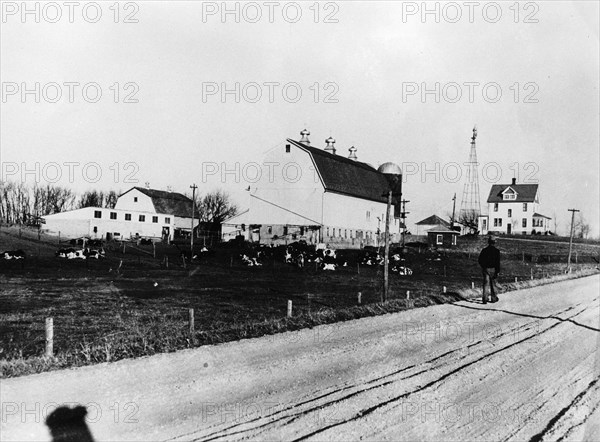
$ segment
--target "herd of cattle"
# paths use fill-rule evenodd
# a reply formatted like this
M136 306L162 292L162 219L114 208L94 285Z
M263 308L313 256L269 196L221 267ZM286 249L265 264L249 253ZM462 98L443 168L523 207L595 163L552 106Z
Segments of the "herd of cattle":
M351 260L346 251L334 249L325 244L313 245L308 244L304 241L298 241L285 246L262 245L246 247L239 255L240 263L249 267L262 266L266 264L272 264L276 261L300 268L309 266L326 271L334 271L341 267L346 267L350 264L362 266L384 266L384 257L379 249L370 249L362 250L358 256L353 255ZM101 259L106 258L106 253L100 241L90 240L82 243L72 239L71 245L79 247L61 248L55 252L55 257L68 260ZM402 276L412 275L412 270L406 266L405 260L400 253L390 253L389 267L391 271ZM198 262L215 255L215 251L203 246L200 251L192 255L189 251L181 251L182 262ZM25 259L26 255L23 250L4 251L0 256L1 259L8 260Z
M334 271L339 267L347 267L351 260L343 251L339 251L324 244L310 245L303 241L299 241L288 245L275 247L261 245L244 251L239 257L242 264L250 267L261 266L282 258L286 264L302 268L309 265L314 265L324 271ZM365 266L384 266L384 255L377 250L363 250L356 261L357 264ZM403 276L412 275L412 270L406 266L405 260L399 252L390 255L390 270Z

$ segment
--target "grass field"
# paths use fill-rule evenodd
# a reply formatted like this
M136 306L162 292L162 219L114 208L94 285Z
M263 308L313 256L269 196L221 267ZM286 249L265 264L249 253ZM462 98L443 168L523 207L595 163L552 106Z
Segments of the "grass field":
M152 246L126 245L125 255L120 246L108 247L105 260L66 261L53 257L58 245L56 238L43 238L40 242L32 232L23 232L20 239L17 231L3 228L0 234L0 250L23 249L29 255L25 261L0 261L0 376L7 377L65 367L98 363L256 336L461 299L473 283L480 287L480 275L476 261L483 239L464 241L459 249L440 253L424 249L410 248L406 258L413 276L390 275L390 299L385 304L380 302L382 287L382 267L357 266L358 251L345 251L349 265L334 272L323 272L310 265L302 269L277 261L261 267L244 267L237 258L239 251L229 248L219 249L215 256L199 264L183 265L177 246L158 244L154 258ZM514 286L514 280L546 279L564 273L568 245L501 238L498 243L504 258L499 283L505 290ZM577 270L595 271L600 247L593 244L577 244ZM48 316L54 320L54 358L43 357L45 341L44 324ZM194 332L189 334L188 309L194 309ZM286 318L288 300L293 301L293 317ZM409 290L411 303L405 299ZM360 291L362 304L357 304ZM164 258L170 259L168 269Z

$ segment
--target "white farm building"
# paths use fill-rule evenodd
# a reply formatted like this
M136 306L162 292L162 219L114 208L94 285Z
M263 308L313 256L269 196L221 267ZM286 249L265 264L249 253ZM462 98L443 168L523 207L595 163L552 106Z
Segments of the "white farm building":
M189 234L191 227L192 200L184 195L179 193L138 187L134 187L119 196L114 209L94 207L88 207L50 215L43 217L44 223L44 232L56 235L60 234L63 238L88 237L96 239L108 239L153 238L167 240L171 240L182 234ZM198 218L196 214L194 227L198 226Z
M311 146L308 136L310 132L303 130L300 142L289 139L269 151L262 165L260 177L248 191L246 209L223 223L222 232L225 241L240 235L247 240L267 244L278 244L301 240L314 244L321 243L357 248L369 245L377 246L383 241L389 184L386 176L369 164L357 161L354 147L349 148L350 154L347 158L336 154L335 139L327 138L324 149ZM399 241L400 222L395 215L390 227L392 241ZM395 212L398 216L400 194L394 196Z

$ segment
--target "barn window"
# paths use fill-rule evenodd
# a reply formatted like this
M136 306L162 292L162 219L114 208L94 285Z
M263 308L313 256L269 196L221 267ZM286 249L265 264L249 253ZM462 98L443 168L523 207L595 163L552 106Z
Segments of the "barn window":
M169 217L165 217L165 222L166 224L170 224L171 222L171 218Z
M528 204L527 203L523 203L523 212L527 212L528 208Z
M152 222L154 223L158 223L158 216L153 216L152 218Z
M94 211L94 218L101 218L102 216L102 212L100 211Z
M288 233L288 227L287 225L283 227L283 235L287 235Z
M110 212L110 219L112 220L116 220L117 218L117 213L115 212Z
M268 226L267 228L267 232L268 234L272 234L272 226Z
M300 235L303 236L304 234L304 228L302 225L300 228Z
M436 237L436 244L439 245L443 244L443 235L441 234L437 234Z
M145 215L139 215L139 222L145 222Z
M347 238L347 229L344 229L344 238Z
M286 153L290 153L291 148L290 144L286 144Z
M125 220L127 221L131 221L131 214L127 213L125 215Z
M522 220L522 227L525 228L527 227L527 220L528 219L524 218Z
M138 202L138 197L134 197L134 202Z

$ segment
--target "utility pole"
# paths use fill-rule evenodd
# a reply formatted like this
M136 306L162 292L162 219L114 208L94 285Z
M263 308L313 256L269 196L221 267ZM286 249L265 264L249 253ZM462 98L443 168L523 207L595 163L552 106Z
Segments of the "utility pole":
M453 201L453 208L451 220L451 229L454 230L455 216L456 197L456 193L454 193L454 195L452 199Z
M389 260L389 251L390 245L389 236L390 212L392 201L392 192L391 188L388 192L385 228L385 242L384 265L384 291L383 302L387 301L389 288L389 282L388 278L389 272L388 266Z
M572 212L571 226L570 233L569 251L568 258L568 265L567 270L570 270L572 251L572 246L574 231L574 222L575 212L580 212L580 210L574 209L568 209L568 211Z
M403 230L402 232L401 239L401 245L403 248L405 244L406 226L406 215L410 213L411 212L406 212L406 203L407 203L411 202L408 200L403 199L401 200L402 208L400 216Z
M197 187L194 182L194 184L190 187L192 190L192 218L191 225L190 246L190 262L193 258L193 254L194 236L194 231L195 209L195 192L197 188Z

